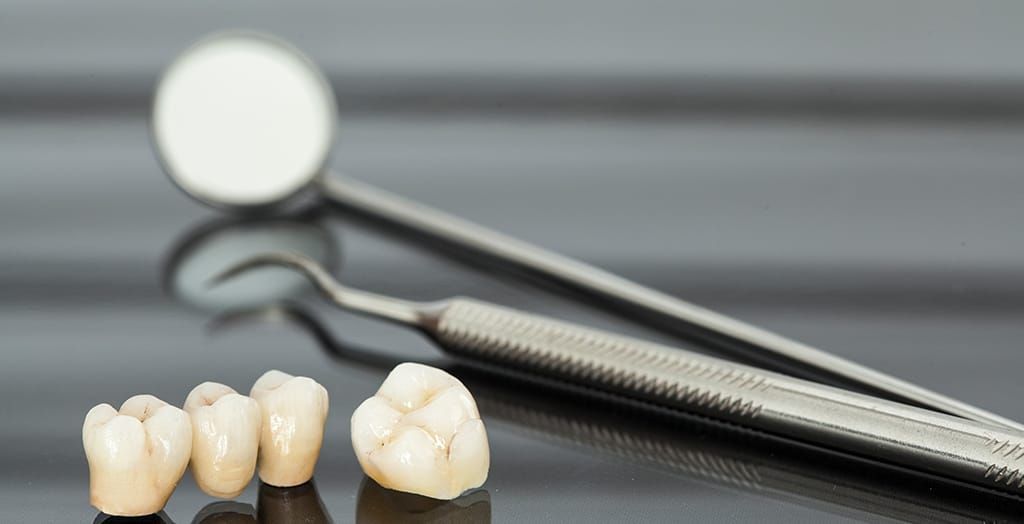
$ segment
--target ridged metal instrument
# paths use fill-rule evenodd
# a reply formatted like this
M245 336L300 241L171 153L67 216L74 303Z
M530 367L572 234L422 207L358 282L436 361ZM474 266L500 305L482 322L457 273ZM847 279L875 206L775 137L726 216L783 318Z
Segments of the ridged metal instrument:
M420 304L342 286L317 263L298 255L281 253L253 257L227 270L214 280L222 281L250 269L269 265L290 267L307 275L324 295L342 308L419 328L456 356L580 385L669 408L703 415L756 429L1009 492L1024 494L1024 433L946 415L754 368L683 350L545 318L470 299L458 298Z

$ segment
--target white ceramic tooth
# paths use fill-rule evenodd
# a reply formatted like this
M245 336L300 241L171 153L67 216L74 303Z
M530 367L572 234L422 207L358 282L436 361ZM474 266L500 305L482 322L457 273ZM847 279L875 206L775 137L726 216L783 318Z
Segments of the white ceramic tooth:
M259 453L259 476L262 481L272 486L285 487L300 485L312 479L322 443L329 406L328 394L325 388L310 378L294 376L272 369L259 378L253 386L249 395L260 404L262 425Z
M212 496L229 499L238 496L251 481L256 467L261 431L261 416L259 404L252 398L238 394L234 389L220 383L206 382L195 387L186 398L184 409L191 418L193 432L191 468L198 486L206 493Z
M90 503L104 513L117 516L140 516L152 514L162 510L188 465L192 445L191 424L185 412L151 395L138 395L126 400L118 412L107 403L93 407L86 416L83 426L83 443L90 471Z
M473 397L460 381L443 370L415 363L403 363L392 370L375 395L364 401L355 411L351 420L351 433L354 451L365 473L383 487L443 499L454 499L465 491L482 485L487 478L490 457L486 432Z

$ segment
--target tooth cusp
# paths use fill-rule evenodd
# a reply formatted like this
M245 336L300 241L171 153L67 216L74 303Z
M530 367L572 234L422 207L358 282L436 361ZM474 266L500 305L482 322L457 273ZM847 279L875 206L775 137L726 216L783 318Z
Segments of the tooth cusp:
M173 492L187 465L191 451L192 438L189 417L181 410L151 395L139 395L128 399L117 412L108 404L100 404L89 411L83 424L83 444L90 471L90 503L104 513L117 516L141 516L156 513L162 509Z
M472 395L458 379L439 369L415 363L403 363L392 370L376 394L362 403L352 415L351 432L354 451L365 473L383 487L443 499L453 499L468 489L479 487L485 482L489 468L489 448L485 429Z

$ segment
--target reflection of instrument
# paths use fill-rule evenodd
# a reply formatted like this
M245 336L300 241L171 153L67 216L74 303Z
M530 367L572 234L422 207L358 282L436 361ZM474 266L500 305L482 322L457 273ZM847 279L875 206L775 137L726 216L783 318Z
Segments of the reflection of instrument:
M847 508L906 521L923 523L1008 521L1018 517L1024 509L1024 502L1007 497L979 495L974 489L922 479L919 475L770 439L763 435L747 433L701 421L665 418L652 422L651 417L639 417L624 410L612 410L584 397L569 402L563 398L537 405L542 399L520 396L507 389L504 395L494 395L493 387L489 394L476 396L480 408L487 421L510 422L513 427L542 439L597 452L603 455L683 476L831 511Z
M349 179L324 176L334 136L336 107L330 86L313 63L289 45L267 36L250 33L230 33L206 39L188 50L168 68L157 89L153 106L152 135L160 160L173 181L188 194L215 207L249 210L278 206L314 187L327 199L364 214L436 238L470 252L479 253L610 300L632 306L694 329L707 344L753 349L780 360L805 366L899 399L979 421L1024 430L1018 423L855 363L686 302L583 263L512 238Z
M518 370L680 410L695 413L848 452L1007 491L1024 494L1024 434L781 375L686 351L540 317L461 297L432 303L414 303L342 286L314 261L295 254L270 254L251 258L226 270L214 280L220 282L255 268L279 266L293 268L307 275L327 298L344 309L419 328L456 356L505 369Z
M303 278L288 271L272 268L216 288L210 288L206 283L211 276L225 267L253 255L281 249L299 252L329 267L333 267L339 254L336 237L328 231L315 211L285 216L240 219L223 219L191 229L178 240L164 260L163 283L166 292L185 305L208 311L219 311L226 308L253 307L308 291L309 285Z
M608 457L729 488L844 514L851 510L916 522L990 522L1015 521L1024 511L1024 501L1000 493L847 456L694 417L661 411L613 397L595 397L591 392L575 391L560 383L536 380L526 389L521 379L481 368L440 364L463 381L473 393L486 423L563 445L568 445ZM399 362L380 351L349 346L336 339L311 315L295 304L284 304L252 310L232 312L218 317L212 327L220 329L250 320L289 323L310 334L327 354L345 366L383 375Z

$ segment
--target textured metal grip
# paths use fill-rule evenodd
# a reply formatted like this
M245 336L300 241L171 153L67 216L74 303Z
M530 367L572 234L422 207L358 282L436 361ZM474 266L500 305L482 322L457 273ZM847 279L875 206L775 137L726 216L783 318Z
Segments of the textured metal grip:
M552 320L472 300L455 299L439 314L432 334L453 354L530 372L690 412L694 412L756 428L1009 491L1024 494L1024 434L850 392L682 350Z
M731 366L725 367L709 358L654 344L553 321L474 301L458 299L440 317L436 336L449 350L560 379L692 411L696 411L720 418L736 419L757 417L763 407L751 394L768 386L770 378Z

